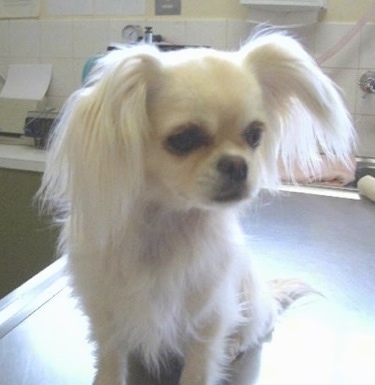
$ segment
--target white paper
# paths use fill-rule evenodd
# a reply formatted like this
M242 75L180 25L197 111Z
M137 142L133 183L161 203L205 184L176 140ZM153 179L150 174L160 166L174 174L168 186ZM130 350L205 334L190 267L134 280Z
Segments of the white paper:
M94 0L94 8L95 14L108 15L117 15L119 14L128 16L135 15L145 15L145 0L120 0L122 1L116 0Z
M39 16L40 6L40 0L0 0L0 18L7 18L30 17L35 17Z
M46 0L46 7L47 15L52 16L86 15L120 15L124 16L141 15L145 15L146 9L145 0Z
M93 4L92 0L46 0L46 10L48 15L58 16L81 15L93 15Z
M45 96L51 80L52 72L52 64L11 64L9 67L5 83L0 93L0 98L21 99L40 100Z

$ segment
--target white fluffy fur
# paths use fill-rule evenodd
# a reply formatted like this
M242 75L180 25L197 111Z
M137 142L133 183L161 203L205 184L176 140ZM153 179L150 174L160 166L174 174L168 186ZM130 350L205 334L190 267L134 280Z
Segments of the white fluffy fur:
M337 89L296 41L280 33L271 33L256 37L237 52L220 52L205 48L164 53L146 45L108 53L99 63L88 84L71 97L53 135L41 191L45 203L55 210L62 223L60 250L68 255L73 288L91 322L91 337L97 344L97 373L94 385L123 385L127 383L127 359L131 354L141 357L150 369L157 370L170 353L184 362L180 385L217 385L230 355L260 342L273 327L277 304L271 294L256 277L251 266L238 220L241 203L251 200L261 188L276 189L278 182L277 159L281 158L291 175L296 162L305 172L318 171L321 150L330 158L346 161L353 142L352 124ZM216 199L222 188L232 191L218 167L218 162L225 156L243 160L248 170L239 197L222 201ZM207 142L186 154L175 154L168 146L167 138L190 126L197 127L208 136ZM265 124L260 146L252 148L244 140L243 130L254 120Z

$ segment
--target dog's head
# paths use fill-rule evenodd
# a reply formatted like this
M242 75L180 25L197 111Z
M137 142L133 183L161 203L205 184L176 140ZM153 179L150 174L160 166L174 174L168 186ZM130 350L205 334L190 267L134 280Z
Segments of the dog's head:
M165 65L151 85L146 103L146 109L149 122L149 134L145 143L146 177L150 184L148 190L159 194L156 198L172 205L177 204L187 207L196 206L211 207L240 201L253 195L259 188L261 170L265 162L264 143L267 139L269 127L262 90L257 79L247 68L210 51L186 51L186 60L173 60ZM178 55L173 52L170 56Z
M112 52L102 59L88 84L73 95L54 134L44 181L47 199L70 202L80 213L95 212L108 219L108 224L118 216L120 222L137 201L155 201L175 209L225 207L255 196L260 188L274 188L278 181L277 162L279 158L292 175L294 163L298 163L300 169L310 172L319 166L320 152L344 160L352 148L352 126L343 102L335 87L296 41L282 34L268 34L251 41L237 52L220 52L205 48L163 53L151 47L138 47Z

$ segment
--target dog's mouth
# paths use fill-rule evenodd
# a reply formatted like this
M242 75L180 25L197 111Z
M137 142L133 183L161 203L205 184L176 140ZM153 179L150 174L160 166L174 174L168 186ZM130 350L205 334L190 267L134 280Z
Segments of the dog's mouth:
M242 185L237 185L223 186L213 197L214 202L225 203L236 202L245 199L247 195L248 191L248 190L244 184L240 184Z

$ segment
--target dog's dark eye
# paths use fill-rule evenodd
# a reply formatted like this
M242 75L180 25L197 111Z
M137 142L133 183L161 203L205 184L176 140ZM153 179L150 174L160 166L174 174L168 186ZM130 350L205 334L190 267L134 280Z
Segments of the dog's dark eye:
M210 141L210 137L203 131L201 127L193 124L184 127L176 133L170 136L166 140L166 146L168 150L177 155L185 155L204 146L209 145Z
M264 126L263 122L257 121L253 121L255 122L250 123L248 127L244 130L243 135L244 138L247 143L250 147L254 149L259 146L260 142L261 142Z

